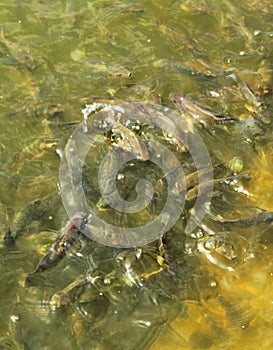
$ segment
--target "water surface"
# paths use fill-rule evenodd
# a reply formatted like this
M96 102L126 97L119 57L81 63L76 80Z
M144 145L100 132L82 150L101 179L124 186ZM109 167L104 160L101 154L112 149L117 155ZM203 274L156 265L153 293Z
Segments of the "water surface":
M126 281L108 289L94 283L87 286L80 300L64 308L51 309L51 296L81 276L98 276L124 270L121 250L102 246L87 240L82 247L79 243L57 267L39 275L34 286L26 287L24 280L60 234L68 219L61 201L58 185L59 157L55 150L62 150L74 127L63 123L84 120L81 111L85 104L94 101L93 96L163 104L175 109L168 96L172 92L180 92L217 114L230 116L243 120L254 119L254 125L248 128L231 125L219 125L199 129L215 167L237 157L243 161L243 173L248 175L233 183L229 180L216 184L217 194L211 203L215 216L230 220L251 215L257 208L273 211L273 198L271 189L273 144L272 133L272 21L273 5L270 0L258 1L160 1L30 1L26 3L18 1L0 2L1 29L10 46L6 45L3 36L0 45L0 207L1 238L9 229L15 231L20 211L34 201L42 199L38 209L26 216L24 229L15 244L7 247L1 242L0 267L1 274L0 293L0 345L6 349L237 349L271 349L273 345L272 329L273 317L272 278L272 235L270 222L248 228L221 224L206 218L203 225L208 225L211 231L233 241L238 250L237 259L231 260L206 254L197 238L201 231L196 230L192 238L184 235L185 217L181 218L166 238L166 262L169 267L139 283ZM157 242L142 249L149 258L140 265L132 265L139 273L156 270ZM153 168L138 162L136 173L128 173L128 179L162 175ZM241 86L229 76L232 71L254 92L248 100ZM87 185L89 200L95 204L100 198L96 184ZM110 211L100 214L120 223L124 220ZM191 160L186 157L185 173L192 172ZM130 261L134 261L137 252L133 250L125 253ZM42 147L50 139L56 147ZM219 176L228 177L227 173L219 171ZM90 160L98 154L89 154ZM173 152L180 153L170 144ZM139 219L145 219L145 211Z

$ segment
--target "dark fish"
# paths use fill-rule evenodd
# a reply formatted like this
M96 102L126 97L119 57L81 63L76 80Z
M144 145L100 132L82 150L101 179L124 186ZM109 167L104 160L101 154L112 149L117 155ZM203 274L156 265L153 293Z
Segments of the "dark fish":
M7 246L14 244L16 241L22 234L30 224L33 220L38 220L43 216L46 211L44 204L42 199L39 199L32 202L22 209L15 217L13 223L12 228L7 231L4 238L4 244Z
M79 214L73 218L69 220L64 230L64 232L58 240L52 245L47 253L40 261L35 271L29 274L26 279L26 283L30 282L30 277L34 274L51 268L57 265L59 261L63 259L66 255L67 251L71 248L76 241L78 237L82 232L84 228L86 223L85 217L83 214Z

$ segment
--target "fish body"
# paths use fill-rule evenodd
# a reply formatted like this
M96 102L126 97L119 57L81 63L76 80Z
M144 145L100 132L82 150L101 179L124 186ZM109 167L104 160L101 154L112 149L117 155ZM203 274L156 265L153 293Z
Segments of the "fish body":
M39 262L35 271L29 274L26 279L27 284L30 280L31 275L38 273L36 272L41 272L51 268L55 266L65 257L68 250L73 246L77 239L84 229L85 225L85 217L83 214L79 214L73 218L69 220L64 230L64 232L58 240L54 243L52 245L49 250L43 258Z
M16 241L22 234L33 220L38 220L43 216L46 211L44 204L42 199L37 199L32 202L25 207L15 216L12 228L9 228L5 235L4 240L4 244L7 246L14 244Z
M0 36L0 39L5 45L9 51L10 55L15 58L18 62L20 64L25 67L29 70L33 71L36 67L36 65L33 59L27 51L16 44L7 39L4 34L2 29Z
M170 95L170 99L174 102L179 111L184 115L189 115L195 120L199 123L205 125L203 126L207 126L216 122L220 122L223 123L228 122L232 122L237 120L236 118L218 115L203 108L199 106L184 95L179 93L171 93Z
M121 77L127 78L132 76L131 72L124 67L123 66L108 64L102 61L100 62L89 61L88 64L91 68L93 72L97 72L99 73L103 72L107 73L112 76Z

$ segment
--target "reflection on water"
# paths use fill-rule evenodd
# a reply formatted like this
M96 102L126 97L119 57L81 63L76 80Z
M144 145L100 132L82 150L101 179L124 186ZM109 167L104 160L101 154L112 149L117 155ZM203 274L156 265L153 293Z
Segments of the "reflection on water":
M67 1L0 3L1 34L0 41L0 131L0 232L1 238L0 273L0 347L6 349L172 349L241 349L272 348L273 301L272 296L273 258L271 220L254 220L261 210L273 211L272 192L272 123L272 4L270 0L230 1L163 1ZM75 124L82 119L81 109L87 104L96 101L118 104L119 100L150 102L175 107L168 97L170 93L183 93L216 115L239 119L237 123L203 123L198 129L210 153L214 169L214 193L204 221L189 237L184 234L185 223L196 196L196 170L188 153L178 147L169 135L151 133L150 137L163 141L182 162L188 180L191 184L185 211L177 223L161 242L155 242L135 250L121 250L103 246L82 237L57 266L34 276L31 286L25 287L25 279L60 235L67 218L60 199L58 183L59 157ZM147 175L164 197L161 173L147 163L135 162L132 173L130 166L124 168L125 179L120 179L119 187L125 197L134 199L134 180ZM101 210L101 216L118 223L123 222L125 217L99 205L101 197L94 174L83 178L87 198L93 206ZM97 139L97 148L88 153L89 166L85 169L88 175L96 170L105 148L105 139ZM66 306L58 308L52 301L65 294ZM137 218L142 222L147 214L158 213L158 208L149 208ZM250 217L251 226L237 220ZM159 195L156 202L163 207Z

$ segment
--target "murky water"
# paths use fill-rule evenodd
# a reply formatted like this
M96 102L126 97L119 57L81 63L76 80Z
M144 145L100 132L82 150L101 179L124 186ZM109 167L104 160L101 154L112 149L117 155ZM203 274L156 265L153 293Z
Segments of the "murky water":
M18 0L7 4L0 1L1 38L0 43L0 227L1 233L0 273L0 347L6 349L255 349L271 349L273 345L272 327L273 323L273 241L271 221L250 224L227 222L259 214L261 209L273 212L272 175L273 140L272 135L272 50L273 32L272 21L273 5L272 1L134 1L30 1L26 3ZM59 194L59 155L75 127L74 122L83 121L82 107L101 98L146 102L176 108L168 96L173 92L183 93L202 106L219 115L239 118L240 123L218 123L207 126L199 125L198 130L210 153L215 175L214 194L207 215L201 225L189 237L184 233L186 218L190 217L191 201L186 202L185 212L164 238L163 250L160 241L134 251L107 247L83 238L57 266L35 276L30 286L25 286L25 279L60 234L68 219ZM137 161L132 172L129 167L123 169L126 180L119 185L120 190L131 193L135 180L146 176L156 185L163 174L149 163ZM186 175L196 171L188 154L156 130L149 135L166 144L184 165ZM63 308L52 307L52 296L82 277L89 281L77 289ZM100 157L106 150L103 140L98 139L97 148L89 153L86 174L96 174ZM92 206L99 208L100 196L97 181L85 182L86 195ZM107 208L99 211L102 217L120 225L132 224L126 217ZM158 213L158 208L151 207L132 218L134 224L144 222L147 215ZM17 234L16 243L3 244L8 231Z

